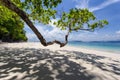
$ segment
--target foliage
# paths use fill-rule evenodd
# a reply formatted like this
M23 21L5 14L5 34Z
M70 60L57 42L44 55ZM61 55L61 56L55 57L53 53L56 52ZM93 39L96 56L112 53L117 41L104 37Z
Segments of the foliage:
M35 21L36 20L42 23L47 24L51 21L51 18L55 18L56 10L52 9L55 7L60 3L63 1L61 0L21 0L23 1L19 0L13 0L11 1L17 5L17 6L25 11L31 20Z
M92 12L91 12L87 9L80 9L74 8L76 9L71 9L68 13L64 12L63 11L61 15L63 16L59 16L60 19L56 22L55 23L56 26L60 28L62 29L60 30L65 30L69 28L67 27L71 28L71 31L70 32L74 31L78 31L78 30L83 29L85 29L83 28L87 26L87 30L90 29L92 31L94 31L94 29L99 27L100 28L105 27L103 26L109 23L105 20L102 20L96 21L96 18ZM53 9L55 7L63 1L61 0L23 0L25 1L17 0L12 0L17 6L25 11L29 16L31 20L36 20L40 22L45 24L49 24L50 21L51 23L51 19L54 18L55 20L56 16L56 13L59 12Z
M25 31L23 30L24 26L23 22L21 21L19 16L16 16L18 15L14 13L9 10L5 7L0 5L0 39L3 39L4 42L4 40L9 41L20 41L21 40L26 41L27 39L25 35Z
M105 25L109 23L105 20L100 20L96 22L95 23L96 18L92 12L91 12L87 9L80 9L74 8L76 9L72 9L68 12L70 13L63 12L61 18L57 21L59 22L54 22L55 26L56 25L63 30L65 30L69 28L70 30L70 32L75 31L82 30L86 30L93 31L94 29L99 27L100 28L101 28Z

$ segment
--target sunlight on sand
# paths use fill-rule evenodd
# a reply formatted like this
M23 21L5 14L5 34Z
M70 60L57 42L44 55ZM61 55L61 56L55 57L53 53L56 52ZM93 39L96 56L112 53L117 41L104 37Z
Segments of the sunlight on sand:
M54 45L51 47L52 46L47 47L43 47L38 43L11 43L7 44L0 44L0 80L119 80L120 78L120 60L118 59L120 56L119 54L114 54L110 53L105 53L105 56L101 51L101 54L96 53L94 53L98 51L89 52L92 50L89 50L85 52L85 48L84 50L72 47L67 46L63 48L59 48L59 46ZM112 55L116 55L117 57L118 58L112 57Z

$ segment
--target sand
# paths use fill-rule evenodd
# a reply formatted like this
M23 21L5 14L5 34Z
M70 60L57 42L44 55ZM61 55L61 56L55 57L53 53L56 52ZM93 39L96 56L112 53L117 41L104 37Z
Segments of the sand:
M0 44L0 80L120 80L120 54L107 52L100 51L82 48L79 48L70 46L66 46L62 48L59 47L59 45L52 45L47 47L43 47L41 44L36 42L36 43L28 42L30 43L8 43Z

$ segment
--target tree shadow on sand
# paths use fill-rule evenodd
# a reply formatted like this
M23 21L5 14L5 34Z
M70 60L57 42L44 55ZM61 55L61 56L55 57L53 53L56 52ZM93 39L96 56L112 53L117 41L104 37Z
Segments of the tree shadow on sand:
M107 57L103 57L90 54L84 54L80 52L72 51L54 51L56 52L51 51L48 49L43 49L25 48L8 48L2 47L4 48L0 48L0 80L95 80L96 76L98 79L98 80L102 80L101 77L90 73L86 70L86 67L84 67L75 62L70 60L70 55L64 55L59 52L65 52L71 54L73 53L78 56L75 57L75 59L80 59L84 60L88 62L91 62L91 64L95 65L98 67L107 71L111 71L107 69L102 68L104 67L104 63L97 62L97 60L102 59ZM120 72L120 68L116 67L116 64L107 65L107 66L111 66L114 70L112 72L118 75L120 75L120 73L116 71L119 70ZM116 78L115 80L117 80Z
M107 71L117 74L115 75L120 75L120 59L119 61L113 60L110 58L102 56L100 56L93 54L86 54L81 52L73 51L69 51L63 50L61 51L66 52L71 53L71 52L75 54L76 54L76 59L81 59L85 61L92 63L91 64L96 66L105 71ZM106 63L100 61L98 61L102 59L107 59L111 61L111 62L106 64ZM108 67L112 68L109 70ZM115 65L115 63L116 63L116 64Z

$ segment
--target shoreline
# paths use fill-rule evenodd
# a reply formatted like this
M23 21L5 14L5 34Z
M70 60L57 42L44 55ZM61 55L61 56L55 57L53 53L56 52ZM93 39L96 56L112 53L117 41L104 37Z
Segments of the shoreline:
M108 55L110 58L115 56L110 56L109 55L109 54L112 55L110 54L115 55L116 58L117 57L119 57L120 59L120 52L117 52L104 50L100 49L102 50L98 49L94 48L96 49L92 48L79 46L80 47L78 47L70 45L69 46L69 47L74 48L76 48L79 52L79 50L85 52L87 51L87 53L98 53L99 56L101 53L101 57L103 55Z
M89 54L95 54L101 56L106 56L107 57L120 59L120 54L118 53L110 52L99 50L86 48L71 46L72 45L67 45L61 48L60 47L59 45L55 44L51 45L46 47L42 46L40 42L22 42L18 43L4 43L0 45L14 48L31 48L40 49L38 48L45 49L49 49L53 51L58 50L66 50L73 51L77 51Z

